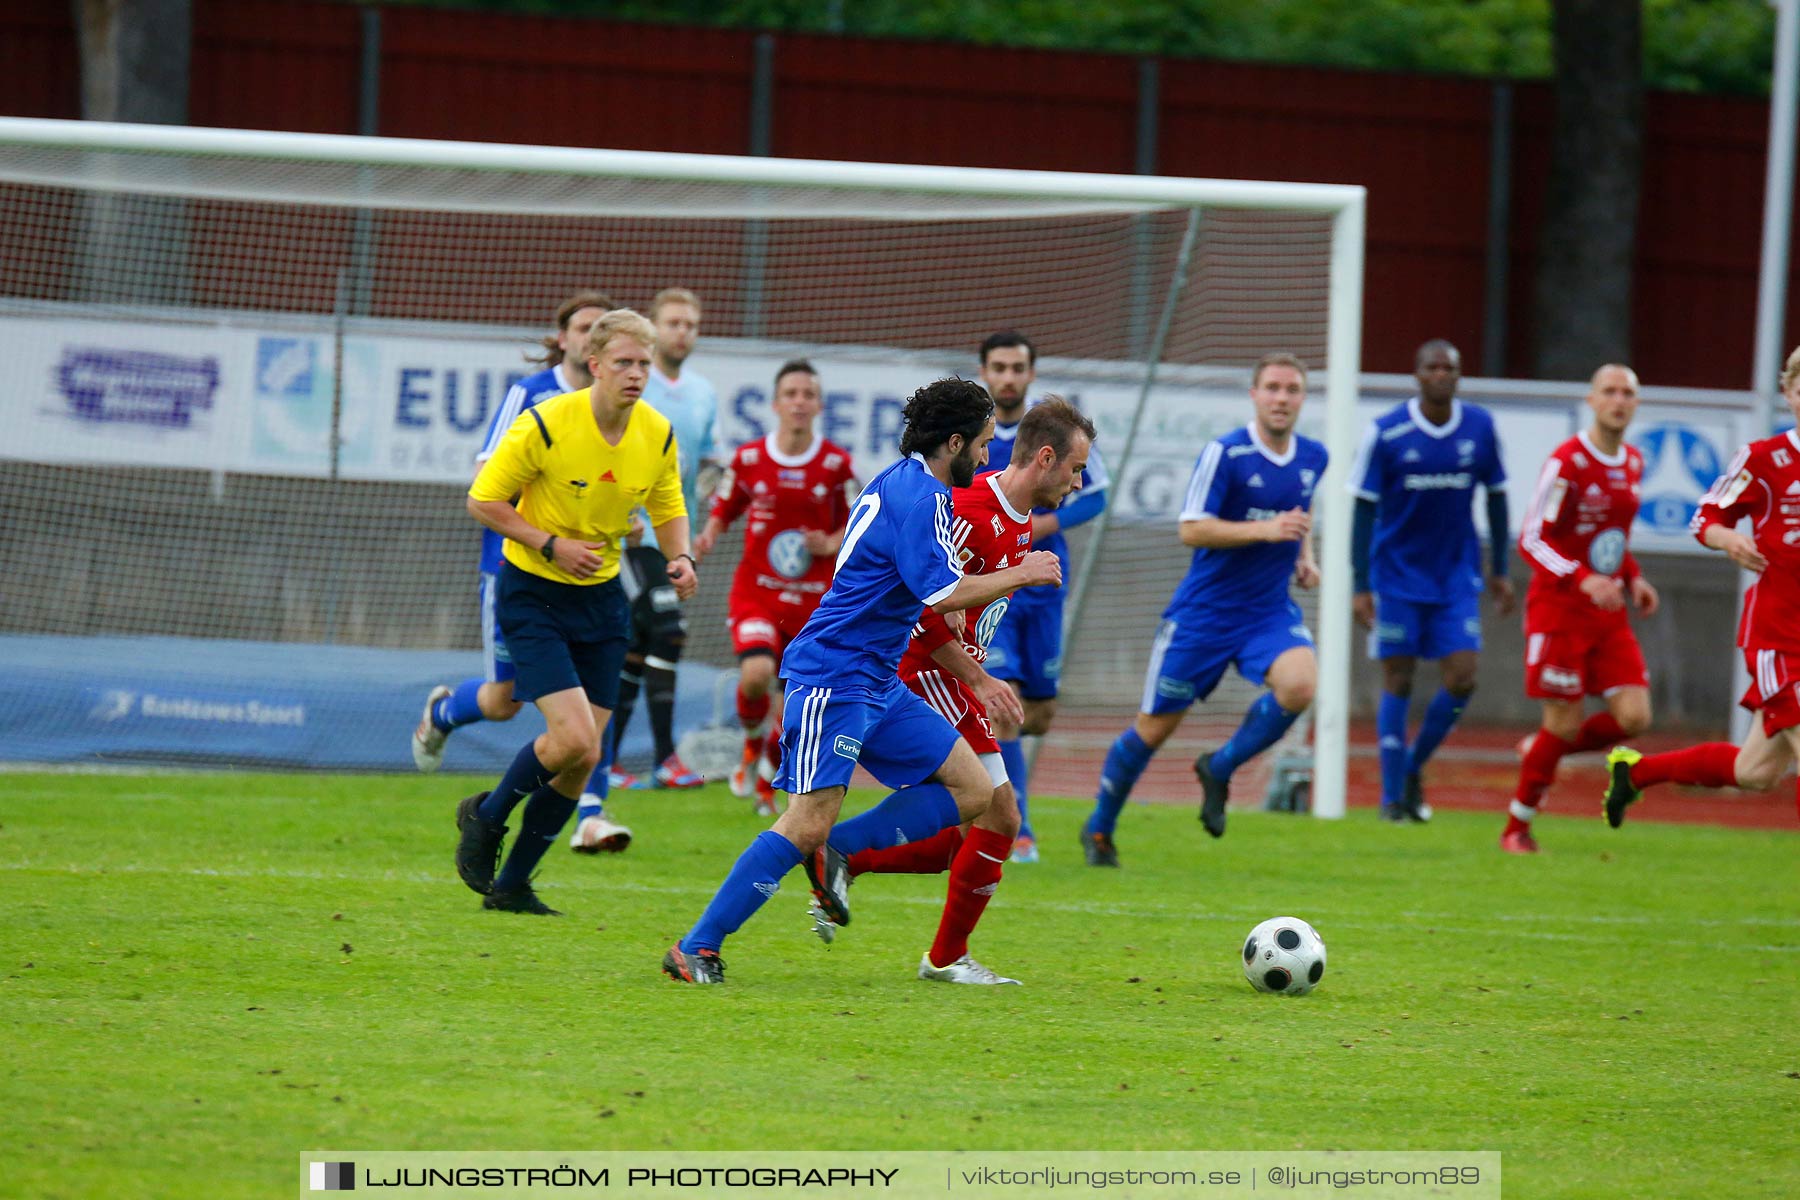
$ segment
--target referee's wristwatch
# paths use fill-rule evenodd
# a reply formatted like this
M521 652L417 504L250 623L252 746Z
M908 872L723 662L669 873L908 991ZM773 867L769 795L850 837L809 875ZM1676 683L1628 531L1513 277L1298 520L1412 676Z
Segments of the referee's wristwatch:
M552 534L539 550L545 562L555 562L554 548L558 537Z

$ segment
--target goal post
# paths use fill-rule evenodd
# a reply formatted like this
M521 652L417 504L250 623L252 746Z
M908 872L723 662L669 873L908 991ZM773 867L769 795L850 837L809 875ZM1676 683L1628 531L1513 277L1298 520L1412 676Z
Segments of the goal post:
M37 757L161 757L295 765L400 766L361 744L375 704L477 661L473 533L458 504L483 422L564 296L594 286L637 308L665 285L699 291L706 317L692 366L719 385L722 444L763 432L773 365L800 354L819 363L828 399L821 432L849 445L865 478L893 455L899 401L930 377L975 371L975 346L994 329L1021 328L1040 346L1040 389L1068 392L1096 418L1114 482L1102 538L1073 536L1094 577L1069 643L1067 708L1101 725L1133 707L1157 612L1186 561L1164 503L1167 478L1225 426L1248 419L1247 368L1265 350L1293 349L1315 370L1306 430L1327 440L1335 465L1316 493L1323 589L1308 609L1321 644L1313 811L1341 816L1349 693L1349 508L1341 480L1355 447L1364 197L1361 187L707 156L0 118L0 340L18 376L5 395L0 470L34 532L2 552L15 576L43 586L0 602L0 635L49 679L70 663L57 700L88 749L35 740ZM690 619L689 662L729 670L722 608L736 544L721 546ZM245 698L230 674L255 661L293 683L294 696ZM0 730L48 724L40 700L0 693ZM268 722L194 741L194 731L248 711L253 698ZM388 519L408 529L406 544L373 550ZM1203 707L1233 725L1241 700ZM225 665L208 675L202 665L222 645Z

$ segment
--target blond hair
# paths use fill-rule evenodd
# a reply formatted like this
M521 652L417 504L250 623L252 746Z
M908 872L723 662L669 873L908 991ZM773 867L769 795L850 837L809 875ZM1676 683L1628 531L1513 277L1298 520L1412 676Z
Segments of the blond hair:
M616 338L622 336L636 339L653 350L657 340L654 326L642 314L630 309L615 309L604 314L591 328L584 349L584 360L601 357L607 345Z
M1800 378L1800 347L1798 347L1787 357L1780 380L1780 387L1783 392L1787 391L1790 386L1796 378Z
M691 306L699 313L703 311L699 297L692 291L684 288L673 287L660 290L653 298L648 311L650 320L655 321L662 308L670 304L683 304Z

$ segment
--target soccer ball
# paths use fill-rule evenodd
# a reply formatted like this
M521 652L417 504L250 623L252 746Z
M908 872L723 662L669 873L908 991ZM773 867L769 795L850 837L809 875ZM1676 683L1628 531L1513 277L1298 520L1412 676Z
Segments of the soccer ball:
M1310 992L1323 976L1326 964L1326 948L1318 933L1305 921L1295 917L1283 916L1269 919L1256 926L1249 934L1242 951L1245 977L1258 992L1297 996Z

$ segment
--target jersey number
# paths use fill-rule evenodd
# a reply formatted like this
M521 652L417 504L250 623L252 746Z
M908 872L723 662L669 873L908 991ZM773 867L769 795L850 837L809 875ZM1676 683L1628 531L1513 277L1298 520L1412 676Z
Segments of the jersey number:
M881 495L872 492L860 497L848 520L845 538L836 559L836 570L841 571L861 538L881 510Z

